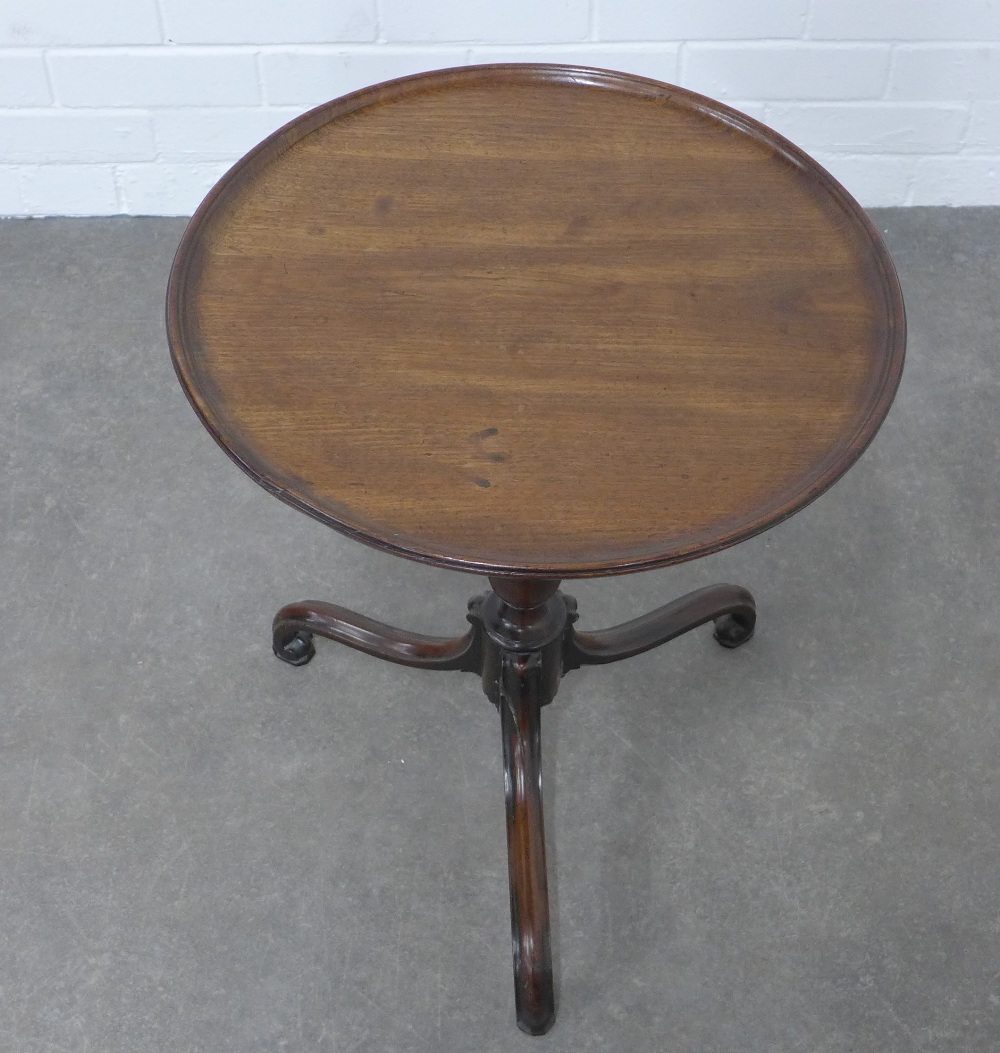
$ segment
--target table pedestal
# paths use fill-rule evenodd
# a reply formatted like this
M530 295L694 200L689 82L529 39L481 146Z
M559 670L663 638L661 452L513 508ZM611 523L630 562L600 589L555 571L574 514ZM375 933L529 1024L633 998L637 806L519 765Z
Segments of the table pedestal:
M516 1014L519 1028L534 1036L548 1031L555 1017L541 785L540 709L554 698L562 675L584 665L609 663L639 654L712 620L715 624L715 638L723 647L736 648L751 638L757 617L752 595L741 587L723 584L697 590L646 615L613 628L595 632L577 631L577 602L559 590L559 580L512 577L490 577L491 591L471 599L467 616L472 627L462 636L451 639L408 633L331 604L309 600L280 609L273 622L273 652L288 664L303 665L314 656L313 636L322 636L396 663L430 669L467 671L480 675L486 695L501 713Z

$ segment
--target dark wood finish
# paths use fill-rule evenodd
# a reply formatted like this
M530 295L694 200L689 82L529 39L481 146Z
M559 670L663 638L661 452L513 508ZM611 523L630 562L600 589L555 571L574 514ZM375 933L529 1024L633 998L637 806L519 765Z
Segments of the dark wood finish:
M506 654L503 659L500 710L502 732L516 1018L520 1029L534 1036L546 1032L555 1020L555 1009L542 801L540 724L542 703L549 701L540 690L545 678L540 654Z
M273 649L276 656L293 665L305 665L314 655L312 636L317 635L340 642L374 656L399 664L429 669L479 671L481 667L477 632L471 628L463 637L449 638L435 637L406 632L333 604L316 601L305 601L284 606L275 616L272 627Z
M828 174L786 140L743 115L682 89L622 74L554 66L465 67L382 84L320 107L277 132L228 173L197 212L178 250L168 294L168 328L177 371L190 399L212 434L245 470L280 498L359 540L426 562L498 575L558 578L616 573L675 563L733 544L790 515L834 482L867 446L888 409L903 366L904 316L898 285L882 242L858 206Z
M578 668L583 665L605 664L631 657L669 641L709 621L716 622L715 637L721 645L730 648L740 646L752 637L756 622L756 607L752 595L742 587L724 584L694 591L645 615L611 629L587 632L573 631L567 642L566 669Z
M751 594L731 584L702 589L613 629L576 631L577 603L559 590L560 579L627 572L672 564L732 545L790 516L837 480L869 444L889 408L903 365L905 321L898 283L881 239L855 202L825 171L781 137L741 114L682 89L630 76L575 67L510 65L442 71L382 84L328 104L292 122L248 154L212 191L190 224L177 253L168 290L168 333L178 377L205 426L240 466L271 493L352 537L411 559L488 574L493 589L469 602L469 632L453 639L415 635L318 600L286 606L273 621L274 653L293 666L310 661L316 634L402 665L476 673L501 716L517 1023L525 1032L541 1035L555 1019L541 784L540 714L568 670L629 658L711 620L720 645L737 648L752 636L757 615Z
M303 665L314 656L313 635L319 635L392 662L421 668L473 672L481 676L484 692L501 715L516 1018L520 1029L535 1036L552 1027L555 1014L541 780L541 709L554 698L562 675L583 665L617 661L646 651L709 621L716 621L716 638L726 647L737 647L752 636L757 614L752 594L734 585L718 585L695 591L640 618L601 631L577 632L577 602L560 591L558 580L493 577L491 591L469 600L470 629L464 636L449 638L427 636L402 630L332 604L311 600L281 608L273 622L273 645L276 656L293 665Z

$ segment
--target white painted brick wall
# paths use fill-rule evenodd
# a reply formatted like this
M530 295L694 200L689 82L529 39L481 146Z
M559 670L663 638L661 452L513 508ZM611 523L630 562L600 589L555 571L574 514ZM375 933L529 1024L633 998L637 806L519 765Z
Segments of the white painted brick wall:
M807 150L821 150L836 142L838 153L919 154L952 153L958 150L968 119L967 109L961 105L920 103L893 104L864 102L839 104L813 103L789 104L772 102L765 107L765 122Z
M548 61L619 69L686 86L745 110L811 151L864 205L927 204L1000 204L1000 0L704 0L686 4L660 0L309 0L0 0L0 215L189 214L219 175L252 145L305 109L368 84L410 73L473 62Z
M422 48L418 51L383 44L377 48L357 49L316 49L291 51L285 50L264 53L258 58L264 98L272 106L310 107L378 82L407 75L464 63L464 50Z
M0 51L0 107L41 107L50 105L53 100L47 77L43 54L39 52L33 53L26 52Z
M895 50L886 96L890 100L910 101L915 100L966 100L1000 98L1000 47L983 45L902 45Z
M163 110L152 117L158 160L172 164L206 161L230 163L301 112L298 108L268 108L242 109L210 108L212 109Z
M1000 154L1000 100L975 102L971 109L971 120L966 136L966 142L969 147L983 153Z
M135 215L157 215L186 214L188 209L178 209L178 202L200 202L229 166L228 162L176 164L162 161L157 163L120 165L115 172L122 212Z
M156 0L87 0L83 3L72 0L5 0L0 13L0 47L23 46L105 46L139 44L162 44L164 40Z
M377 39L377 24L375 0L239 0L160 0L165 42L169 44L323 44L336 41L369 42Z
M0 142L5 162L43 164L52 163L104 162L111 164L120 161L155 160L156 156L151 119L148 115L131 111L116 113L50 109L28 109L0 114Z
M411 0L380 0L382 33L387 40L403 42L436 42L552 43L584 40L589 33L590 13L589 0L426 0L422 3Z
M65 163L43 165L21 170L21 190L27 210L32 214L52 214L62 212L62 201L73 200L73 211L82 214L105 214L119 211L119 198L113 169L110 165Z
M994 42L1000 39L1000 6L993 0L811 0L811 10L807 25L808 36L817 39L862 40L942 41L948 40Z
M116 107L145 108L200 106L256 107L262 102L255 54L209 49L158 49L124 49L117 53L62 52L48 55L48 67L56 102L67 107L110 108Z
M760 2L745 0L608 0L595 0L596 29L600 39L609 41L670 40L674 41L787 38L802 39L809 0L764 0Z
M882 95L890 66L891 50L888 45L861 45L845 46L788 41L764 44L749 42L717 44L693 43L685 47L681 77L685 84L711 97L726 101L731 99L788 100L802 101L879 99Z

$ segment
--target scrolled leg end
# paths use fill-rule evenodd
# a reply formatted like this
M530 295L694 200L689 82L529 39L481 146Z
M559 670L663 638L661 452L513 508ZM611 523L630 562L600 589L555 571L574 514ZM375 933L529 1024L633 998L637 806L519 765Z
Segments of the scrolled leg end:
M315 648L313 642L313 634L305 631L297 631L285 629L279 626L274 630L273 639L273 653L284 662L293 666L302 666L308 663L315 655Z
M754 614L742 612L738 614L726 614L714 620L715 627L714 638L723 647L729 649L735 649L749 641L754 634L756 618Z

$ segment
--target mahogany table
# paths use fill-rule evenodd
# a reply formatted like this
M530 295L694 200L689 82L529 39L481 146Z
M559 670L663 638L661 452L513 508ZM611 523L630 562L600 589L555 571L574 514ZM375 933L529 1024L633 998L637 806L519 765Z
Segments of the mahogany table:
M167 292L169 338L179 379L206 428L242 469L277 497L357 540L414 560L487 576L491 589L469 602L468 631L452 639L416 635L317 600L287 605L273 620L273 650L292 666L311 660L317 634L402 665L476 673L501 716L517 1022L529 1034L546 1032L554 1015L540 771L540 712L570 669L628 658L712 620L719 644L737 648L754 633L754 598L733 584L702 589L622 626L593 633L576 629L576 602L559 590L560 579L627 573L679 563L735 544L787 518L835 482L865 450L889 408L904 364L905 322L900 290L886 249L861 209L834 179L792 144L744 115L680 88L618 73L552 65L503 65L446 70L381 84L319 107L288 124L250 152L213 189L185 231Z

